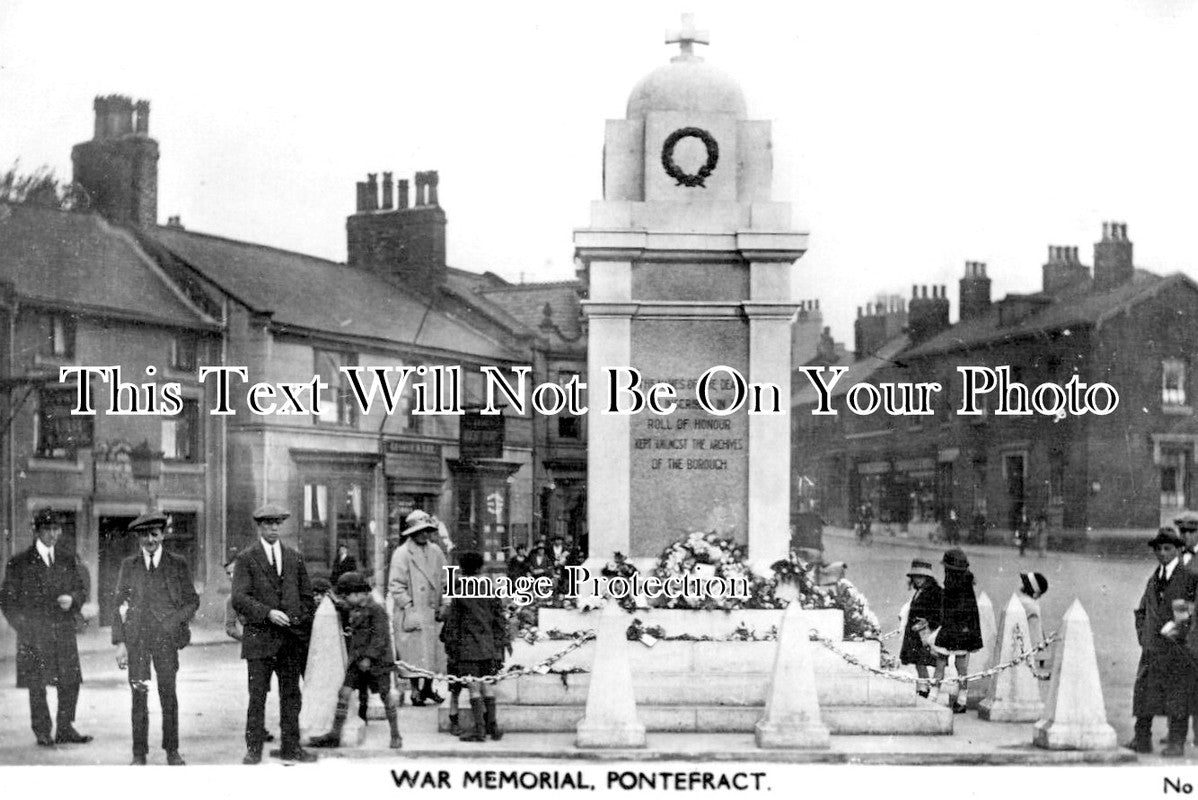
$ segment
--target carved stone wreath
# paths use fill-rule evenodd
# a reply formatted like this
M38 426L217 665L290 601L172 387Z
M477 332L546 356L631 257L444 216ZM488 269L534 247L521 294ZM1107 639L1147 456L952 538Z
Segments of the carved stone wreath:
M695 127L685 127L672 132L664 142L662 150L662 164L667 174L676 181L676 185L705 188L705 181L713 172L719 160L719 147L714 137L708 131ZM685 172L673 161L674 148L680 140L688 137L698 138L705 146L707 157L705 164L693 175Z

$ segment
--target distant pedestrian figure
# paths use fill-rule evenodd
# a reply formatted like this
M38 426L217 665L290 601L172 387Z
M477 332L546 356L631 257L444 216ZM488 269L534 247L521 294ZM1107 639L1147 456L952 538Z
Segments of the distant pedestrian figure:
M943 523L944 537L945 542L951 546L955 546L959 543L960 535L960 520L955 506L950 506L945 514Z
M1028 517L1026 509L1021 509L1016 519L1014 532L1016 544L1018 548L1020 557L1025 555L1026 549L1031 531L1031 523Z
M927 645L922 631L928 630L935 631L941 627L942 604L942 591L929 561L916 559L911 562L907 575L913 594L908 607L900 651L900 663L915 665L917 675L923 682L917 683L917 695L927 698L930 693L930 686L926 682L929 667L937 668L940 662L936 655ZM943 678L942 668L936 678Z
M331 585L335 586L340 576L349 572L357 572L358 566L355 557L350 555L348 546L343 542L338 545L338 551L331 566L329 578Z
M942 561L945 576L942 598L942 626L936 638L936 645L948 652L940 657L940 670L947 666L947 660L951 655L958 676L967 675L970 653L980 650L983 645L980 629L980 620L974 588L975 578L969 570L969 562L964 552L956 547L945 552ZM966 709L967 687L965 682L958 680L956 698L952 705L954 713L964 713Z
M1033 533L1039 558L1043 558L1046 556L1048 547L1048 532L1047 517L1042 511L1036 517L1033 528Z

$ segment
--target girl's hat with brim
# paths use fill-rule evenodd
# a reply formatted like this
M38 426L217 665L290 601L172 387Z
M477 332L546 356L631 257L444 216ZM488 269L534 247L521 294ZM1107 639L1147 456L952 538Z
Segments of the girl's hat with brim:
M920 576L928 577L935 580L936 576L933 571L931 563L925 560L919 559L914 559L907 573L907 577Z
M969 562L964 552L958 548L954 548L945 552L941 562L947 570L956 570L961 571L968 570L969 566Z

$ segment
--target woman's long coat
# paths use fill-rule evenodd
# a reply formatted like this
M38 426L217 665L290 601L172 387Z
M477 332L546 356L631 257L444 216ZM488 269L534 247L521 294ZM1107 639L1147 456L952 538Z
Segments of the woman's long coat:
M76 640L76 613L87 600L87 589L78 569L74 555L56 547L53 566L47 566L34 545L8 562L0 595L0 607L17 634L16 685L21 688L37 686L79 684L82 679ZM58 605L57 598L64 594L72 597L71 606L65 611Z
M980 626L980 617L973 585L973 574L965 570L955 575L946 571L942 600L942 626L936 638L936 645L950 651L976 652L983 647Z
M409 539L393 553L389 575L389 594L393 603L394 640L397 658L412 665L435 671L444 671L445 655L439 639L440 625L436 618L438 610L444 603L444 576L445 556L437 545L431 542L422 547ZM404 630L406 618L408 627L419 626L413 630Z
M1142 650L1133 693L1133 716L1189 716L1188 697L1195 669L1193 657L1187 652L1184 645L1161 635L1161 628L1172 619L1172 602L1178 598L1193 602L1198 584L1198 577L1179 563L1168 580L1162 585L1158 585L1156 570L1149 579L1139 605L1135 612L1136 633Z

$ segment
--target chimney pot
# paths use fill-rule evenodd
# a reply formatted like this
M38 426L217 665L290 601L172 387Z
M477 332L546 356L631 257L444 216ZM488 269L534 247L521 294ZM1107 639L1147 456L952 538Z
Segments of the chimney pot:
M434 206L439 206L438 192L439 176L436 170L426 172L428 187L428 204Z
M150 104L148 100L138 100L135 106L135 132L139 134L148 135Z
M383 172L382 195L382 210L391 210L393 207L393 177L391 172Z
M409 206L409 181L405 179L397 181L398 198L397 201L397 208L400 210L407 210Z
M912 289L912 299L914 299L918 298L918 286L913 284Z

